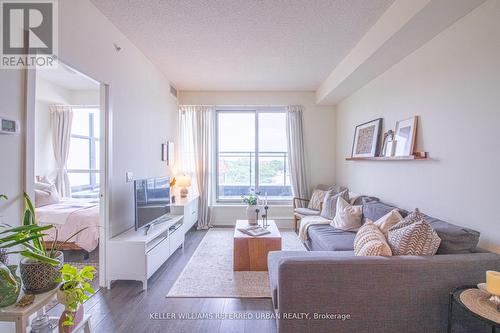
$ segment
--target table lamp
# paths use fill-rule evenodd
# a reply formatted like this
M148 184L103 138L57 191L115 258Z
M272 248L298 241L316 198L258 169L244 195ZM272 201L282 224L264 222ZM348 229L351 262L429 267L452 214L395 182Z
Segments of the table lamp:
M187 175L177 176L177 180L176 184L181 188L180 193L181 198L186 198L188 195L188 187L192 186L191 185L191 177Z

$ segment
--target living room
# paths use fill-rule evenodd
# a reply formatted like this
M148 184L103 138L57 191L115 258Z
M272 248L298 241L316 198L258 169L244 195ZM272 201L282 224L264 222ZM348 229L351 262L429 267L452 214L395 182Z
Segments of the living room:
M500 121L500 42L500 0L459 0L259 1L114 1L110 0L44 1L32 8L30 2L2 0L2 60L0 68L0 149L2 153L0 191L0 332L241 332L491 332L500 328L500 230L495 210L500 184L496 121ZM46 99L48 86L65 99ZM40 169L40 156L51 159ZM40 130L41 109L47 115Z

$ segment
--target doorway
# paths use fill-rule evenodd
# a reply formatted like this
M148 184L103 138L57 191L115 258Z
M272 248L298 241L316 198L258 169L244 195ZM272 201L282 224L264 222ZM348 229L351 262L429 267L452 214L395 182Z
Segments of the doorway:
M45 239L46 246L51 247L57 237L57 248L64 253L64 262L80 268L84 266L95 266L97 273L91 285L96 292L101 286L105 286L105 253L108 225L108 201L109 135L108 86L93 79L59 60L58 68L38 68L27 71L26 158L26 191L33 200L39 225L53 225Z

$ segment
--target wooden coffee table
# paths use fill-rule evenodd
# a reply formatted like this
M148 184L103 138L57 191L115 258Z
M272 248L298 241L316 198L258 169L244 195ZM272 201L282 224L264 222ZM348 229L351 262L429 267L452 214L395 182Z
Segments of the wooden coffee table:
M274 221L272 220L268 220L269 225L267 228L271 233L261 236L253 237L238 231L238 228L248 227L248 220L237 220L234 233L233 250L233 271L268 271L267 260L268 252L281 250L281 235Z

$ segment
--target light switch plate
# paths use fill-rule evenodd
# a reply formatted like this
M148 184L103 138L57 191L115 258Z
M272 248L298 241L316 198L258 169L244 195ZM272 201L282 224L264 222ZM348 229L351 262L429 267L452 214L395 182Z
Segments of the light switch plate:
M133 180L133 172L126 172L126 181L128 182L132 182Z

